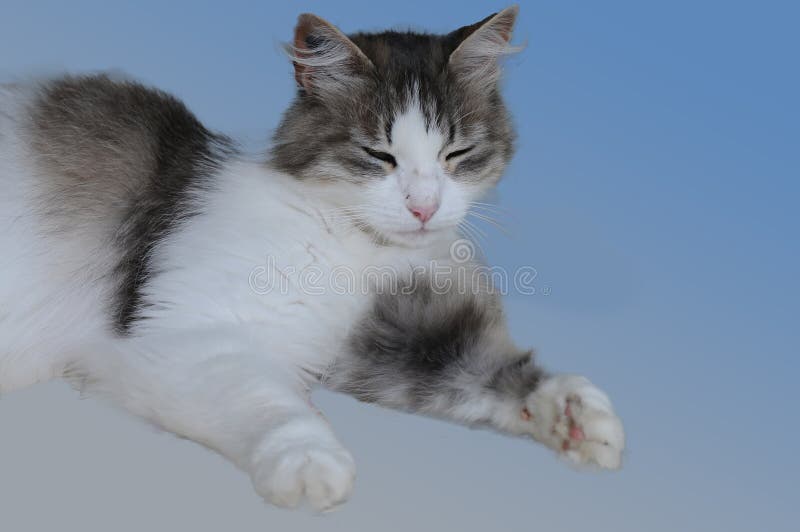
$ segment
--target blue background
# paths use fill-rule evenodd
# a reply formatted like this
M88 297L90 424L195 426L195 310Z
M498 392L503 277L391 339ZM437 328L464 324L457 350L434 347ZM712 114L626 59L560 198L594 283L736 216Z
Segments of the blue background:
M708 531L797 530L798 355L798 180L800 176L798 3L770 1L570 2L523 1L515 38L528 48L508 62L505 93L519 129L519 152L494 198L506 212L499 216L509 237L489 226L482 246L493 263L509 268L531 264L539 271L537 295L507 297L512 326L520 344L533 346L551 369L584 373L609 391L626 425L630 445L623 472L599 474L574 471L529 442L373 408L330 393L316 397L359 462L359 479L353 501L338 512L321 518L264 507L240 472L198 446L160 434L92 400L82 402L64 384L46 384L4 397L0 404L0 513L4 530L381 530L509 530ZM312 10L348 31L410 26L444 32L478 20L506 4L468 1L206 2L42 2L3 0L0 15L0 75L5 80L65 70L118 69L179 95L209 125L241 138L249 146L262 147L294 91L289 67L277 44L290 37L297 13Z

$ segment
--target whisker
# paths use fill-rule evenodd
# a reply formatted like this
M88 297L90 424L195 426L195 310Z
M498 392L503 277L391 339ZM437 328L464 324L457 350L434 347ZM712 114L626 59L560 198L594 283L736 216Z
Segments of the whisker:
M482 257L486 255L481 243L481 233L485 238L485 234L478 228L467 220L465 218L459 222L458 226L467 237L478 249Z
M476 203L469 202L469 208L488 214L505 217L506 216L513 217L513 215L510 211L504 208L495 205Z
M485 238L488 236L486 232L480 228L475 224L471 223L468 219L464 219L461 221L471 228L481 236Z
M477 213L468 210L467 215L472 216L487 223L491 224L507 236L511 236L511 234L505 226L504 226L498 221L490 217Z
M500 213L509 213L508 209L501 207L496 205L476 202L471 202L468 204L472 207L478 208L483 210L495 212Z

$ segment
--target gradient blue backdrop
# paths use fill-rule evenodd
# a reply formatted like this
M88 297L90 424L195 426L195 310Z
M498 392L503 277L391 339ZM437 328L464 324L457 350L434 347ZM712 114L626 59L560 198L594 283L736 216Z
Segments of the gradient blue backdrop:
M347 398L321 393L316 397L359 462L359 480L353 501L336 514L317 518L262 506L243 475L200 447L162 435L92 400L82 402L62 384L48 384L7 396L0 403L0 521L2 530L339 530L344 531L447 530L768 531L797 530L798 352L798 182L800 178L798 2L682 1L523 1L516 38L528 48L508 63L506 93L519 130L519 151L495 199L508 212L500 217L510 236L488 227L483 247L492 262L508 268L531 264L539 271L537 295L507 297L513 328L521 344L537 347L542 361L554 369L585 373L609 391L628 428L629 450L623 472L600 475L574 472L531 443L359 405ZM290 69L276 43L289 38L298 12L314 11L348 31L409 25L443 32L477 20L506 5L495 1L179 2L45 2L2 0L0 7L0 76L5 79L64 70L118 69L180 95L209 125L242 138L248 146L261 147L293 93Z

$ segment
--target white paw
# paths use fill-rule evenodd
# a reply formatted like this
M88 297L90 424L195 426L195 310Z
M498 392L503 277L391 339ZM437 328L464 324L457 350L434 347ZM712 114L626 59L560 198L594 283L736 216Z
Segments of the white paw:
M594 464L604 468L615 469L621 467L621 456L624 449L624 433L621 420L614 414L610 400L604 392L594 386L584 377L568 375L559 375L546 380L526 399L526 409L523 413L523 417L529 417L534 427L533 437L555 450L568 459L579 464Z
M330 510L347 500L352 491L355 478L355 465L352 457L348 451L341 447L331 447L312 443L289 448L272 456L264 456L253 476L253 482L257 492L269 502L277 506L294 508L304 500L315 510L320 512Z

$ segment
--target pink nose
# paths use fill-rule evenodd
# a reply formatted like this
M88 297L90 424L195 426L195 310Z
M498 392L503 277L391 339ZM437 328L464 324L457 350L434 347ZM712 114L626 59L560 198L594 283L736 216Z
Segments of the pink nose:
M434 214L435 214L439 207L438 203L429 203L431 204L409 205L407 207L414 217L420 220L423 224L430 220Z

